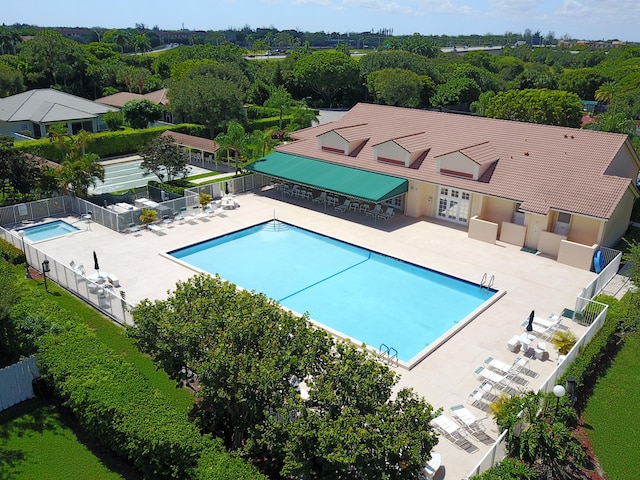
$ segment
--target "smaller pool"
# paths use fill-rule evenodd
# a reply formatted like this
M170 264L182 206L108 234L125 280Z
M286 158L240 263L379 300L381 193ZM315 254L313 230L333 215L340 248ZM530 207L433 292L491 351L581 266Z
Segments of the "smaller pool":
M18 230L25 232L25 237L31 241L36 242L53 238L75 232L81 230L76 227L62 220L58 220L50 222L25 228Z

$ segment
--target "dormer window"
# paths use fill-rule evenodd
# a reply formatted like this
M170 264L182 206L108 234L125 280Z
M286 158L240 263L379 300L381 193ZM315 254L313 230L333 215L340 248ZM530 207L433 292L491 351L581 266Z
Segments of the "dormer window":
M488 141L484 143L455 151L438 156L436 162L438 172L442 174L477 180L499 159L493 148Z
M428 140L425 133L421 133L413 134L395 138L378 144L373 146L375 160L381 163L387 163L406 167L410 167L417 160L424 157L428 151L430 147Z
M369 138L368 126L365 124L333 129L318 136L318 147L322 150L343 155L351 155L359 151Z

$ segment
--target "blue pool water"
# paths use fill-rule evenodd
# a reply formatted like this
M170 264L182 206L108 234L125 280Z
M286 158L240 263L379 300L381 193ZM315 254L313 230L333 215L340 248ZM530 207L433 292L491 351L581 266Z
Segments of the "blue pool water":
M79 229L72 225L62 220L59 220L20 229L25 232L25 237L31 241L35 242L44 240L74 232L79 231Z
M309 312L312 319L350 338L377 348L383 343L396 349L400 360L408 361L415 356L490 298L495 292L474 284L305 230L278 222L270 222L170 252L171 256L193 266L232 282L246 289L264 293L286 307L300 313Z

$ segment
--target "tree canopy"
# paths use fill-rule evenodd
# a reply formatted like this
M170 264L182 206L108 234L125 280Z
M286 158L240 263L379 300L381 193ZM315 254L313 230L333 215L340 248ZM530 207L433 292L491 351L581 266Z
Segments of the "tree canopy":
M579 127L582 116L582 104L580 99L576 94L563 91L543 89L527 89L523 90L511 90L500 92L490 100L485 111L487 117L504 119L534 123L573 127Z
M166 173L168 183L180 176L185 177L188 172L188 160L182 151L170 136L158 136L147 145L141 149L139 153L143 160L141 166L145 175L152 173L162 180L163 180Z
M303 55L294 65L294 77L297 82L322 96L328 106L331 106L338 93L357 83L359 76L359 69L356 60L341 52L325 50L315 52L309 55Z
M133 128L140 129L148 127L150 123L160 120L162 118L163 110L161 106L147 99L128 100L123 106L121 110L123 116L126 122Z
M270 459L262 462L265 469L287 475L324 479L378 478L414 479L423 466L437 440L429 423L436 414L431 406L408 389L400 389L394 397L393 389L399 378L365 351L351 344L335 340L323 331L310 326L306 317L299 317L285 310L264 295L238 290L235 285L207 275L199 275L179 284L166 300L143 300L134 311L136 326L128 331L141 349L150 354L176 381L187 381L196 377L200 385L198 414L202 428L223 437L234 448L242 447L255 458Z

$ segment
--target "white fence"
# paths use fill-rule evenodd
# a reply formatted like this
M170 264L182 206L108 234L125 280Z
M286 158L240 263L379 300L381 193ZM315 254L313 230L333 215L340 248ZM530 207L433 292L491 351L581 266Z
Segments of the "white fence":
M588 299L584 299L584 309L593 312L598 312L589 327L562 361L558 365L542 385L539 389L540 392L549 393L553 391L553 387L557 384L558 379L562 377L568 368L605 322L608 309L608 305ZM506 431L504 431L466 478L470 478L483 472L489 469L506 457Z
M604 247L599 248L603 252L604 261L606 266L603 269L590 284L586 286L578 296L575 311L580 313L582 310L579 299L582 298L590 299L602 291L607 284L617 273L620 267L622 256L622 252L612 249Z
M32 380L40 376L39 370L36 365L35 357L31 357L10 366L0 369L0 412L14 405L34 396L32 384Z

